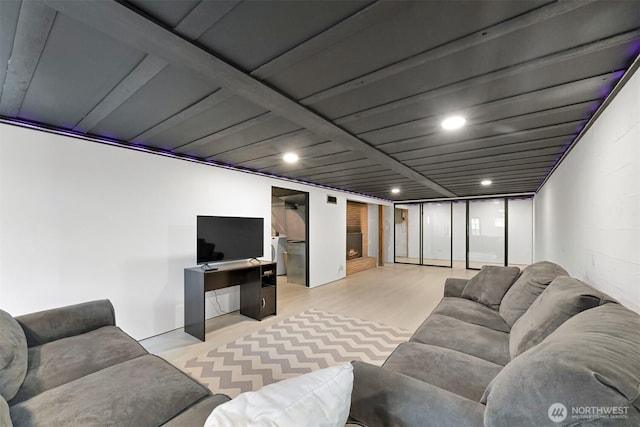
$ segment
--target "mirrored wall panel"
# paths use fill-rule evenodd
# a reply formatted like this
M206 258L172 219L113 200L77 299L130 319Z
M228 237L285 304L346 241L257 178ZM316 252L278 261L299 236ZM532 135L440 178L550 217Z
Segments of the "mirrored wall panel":
M435 202L423 204L423 219L422 223L423 239L423 251L422 264L426 265L452 267L452 202Z
M467 268L478 269L485 265L494 265L501 266L505 265L506 213L506 199L489 199L487 200L474 200L468 201L467 220L467 228L468 232L467 236Z

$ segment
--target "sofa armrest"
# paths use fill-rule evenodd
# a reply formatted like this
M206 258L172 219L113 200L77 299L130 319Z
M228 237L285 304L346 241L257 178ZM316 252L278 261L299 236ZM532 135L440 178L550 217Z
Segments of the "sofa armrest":
M89 302L62 307L15 317L23 329L26 335L28 347L33 347L63 338L78 335L106 326L115 326L115 314L113 306L109 300L98 300Z
M445 282L444 289L444 297L461 297L464 289L469 279L453 278L447 278Z
M482 426L485 406L430 384L391 370L361 362L354 361L354 381L350 417L369 426L439 427L448 426L464 427L469 426Z

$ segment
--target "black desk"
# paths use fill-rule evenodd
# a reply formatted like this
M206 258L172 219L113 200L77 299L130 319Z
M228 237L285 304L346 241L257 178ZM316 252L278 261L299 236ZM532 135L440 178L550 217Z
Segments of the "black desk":
M255 262L247 261L218 266L218 270L206 271L198 267L184 269L184 331L203 341L205 340L205 292L240 285L240 314L259 320L267 316L276 315L276 263L265 261Z

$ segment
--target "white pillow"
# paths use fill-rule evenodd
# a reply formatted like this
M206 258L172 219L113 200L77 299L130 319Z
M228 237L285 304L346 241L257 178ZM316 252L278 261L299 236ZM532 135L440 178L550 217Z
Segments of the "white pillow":
M344 427L349 414L353 381L353 368L350 363L342 366L326 368L262 387L259 391L243 393L232 400L216 407L205 422L205 427L237 427L241 426L262 427L316 427Z

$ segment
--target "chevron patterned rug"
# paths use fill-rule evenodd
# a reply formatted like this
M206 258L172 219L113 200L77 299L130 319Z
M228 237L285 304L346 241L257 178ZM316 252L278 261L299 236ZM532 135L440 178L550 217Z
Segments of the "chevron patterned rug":
M224 345L183 363L177 366L209 387L213 392L226 394L233 398L243 392L257 390L265 385L323 368L360 360L380 366L396 347L410 338L411 333L402 329L383 325L376 323L313 309L294 316L229 344Z

